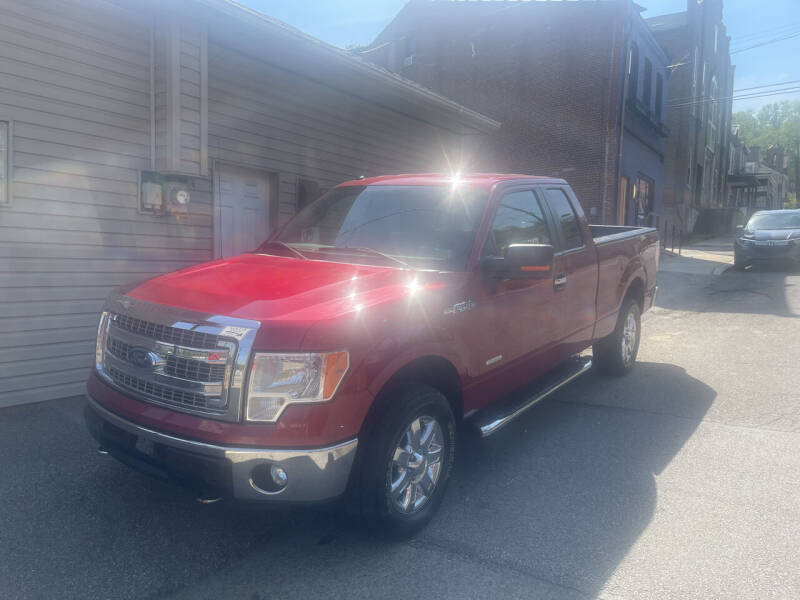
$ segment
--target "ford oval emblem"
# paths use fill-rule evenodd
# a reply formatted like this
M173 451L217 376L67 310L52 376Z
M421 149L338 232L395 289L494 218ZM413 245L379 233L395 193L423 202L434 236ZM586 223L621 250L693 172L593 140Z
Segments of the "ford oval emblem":
M156 364L154 358L158 358L157 356L153 356L152 352L145 348L139 347L134 347L129 349L128 356L129 361L134 365L140 368L145 368L149 367L151 368Z

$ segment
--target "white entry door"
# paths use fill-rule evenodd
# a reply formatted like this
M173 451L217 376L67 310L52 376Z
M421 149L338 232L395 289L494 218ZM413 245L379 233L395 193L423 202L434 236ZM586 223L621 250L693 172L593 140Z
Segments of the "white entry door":
M270 187L268 175L262 172L231 166L221 165L216 168L214 240L215 258L221 258L236 255L256 248L265 240L269 232Z

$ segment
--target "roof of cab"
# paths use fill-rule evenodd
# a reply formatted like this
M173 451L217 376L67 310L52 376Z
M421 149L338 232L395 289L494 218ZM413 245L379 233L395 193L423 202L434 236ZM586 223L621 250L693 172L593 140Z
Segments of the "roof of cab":
M475 188L489 188L500 182L521 180L522 181L534 180L538 183L546 182L563 184L567 183L562 179L552 177L518 174L478 173L457 175L437 173L424 173L420 174L406 174L379 176L346 181L335 187L375 185L395 185L418 186L451 185L455 182Z

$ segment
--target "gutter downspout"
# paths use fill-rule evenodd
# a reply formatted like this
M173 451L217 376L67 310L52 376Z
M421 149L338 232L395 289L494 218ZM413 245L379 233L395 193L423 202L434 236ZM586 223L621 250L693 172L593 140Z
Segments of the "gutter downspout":
M156 117L155 100L156 96L155 91L155 39L156 17L153 15L150 26L149 54L150 64L150 153L151 158L150 163L150 170L156 171Z
M617 152L615 170L615 181L614 185L615 195L615 207L619 201L621 167L623 155L624 127L626 112L626 106L628 94L629 74L628 60L630 49L631 27L627 26L630 20L630 3L627 4L626 20L623 26L626 30L623 39L622 51L621 56L623 79L621 88L621 95L618 112ZM625 204L625 219L627 222L627 189L624 200ZM616 211L619 212L618 206Z

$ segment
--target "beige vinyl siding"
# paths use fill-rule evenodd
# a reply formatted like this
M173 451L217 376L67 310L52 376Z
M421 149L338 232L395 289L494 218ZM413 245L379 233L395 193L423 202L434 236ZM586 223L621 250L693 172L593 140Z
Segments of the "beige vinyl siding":
M0 120L13 122L12 205L0 208L0 406L43 400L82 393L92 358L96 324L104 298L112 287L209 259L211 251L211 199L209 182L199 181L193 189L189 215L182 222L138 213L139 171L150 168L150 18L103 1L0 0ZM186 69L200 66L186 58ZM186 142L198 146L198 142L187 137ZM181 100L191 107L190 97Z

